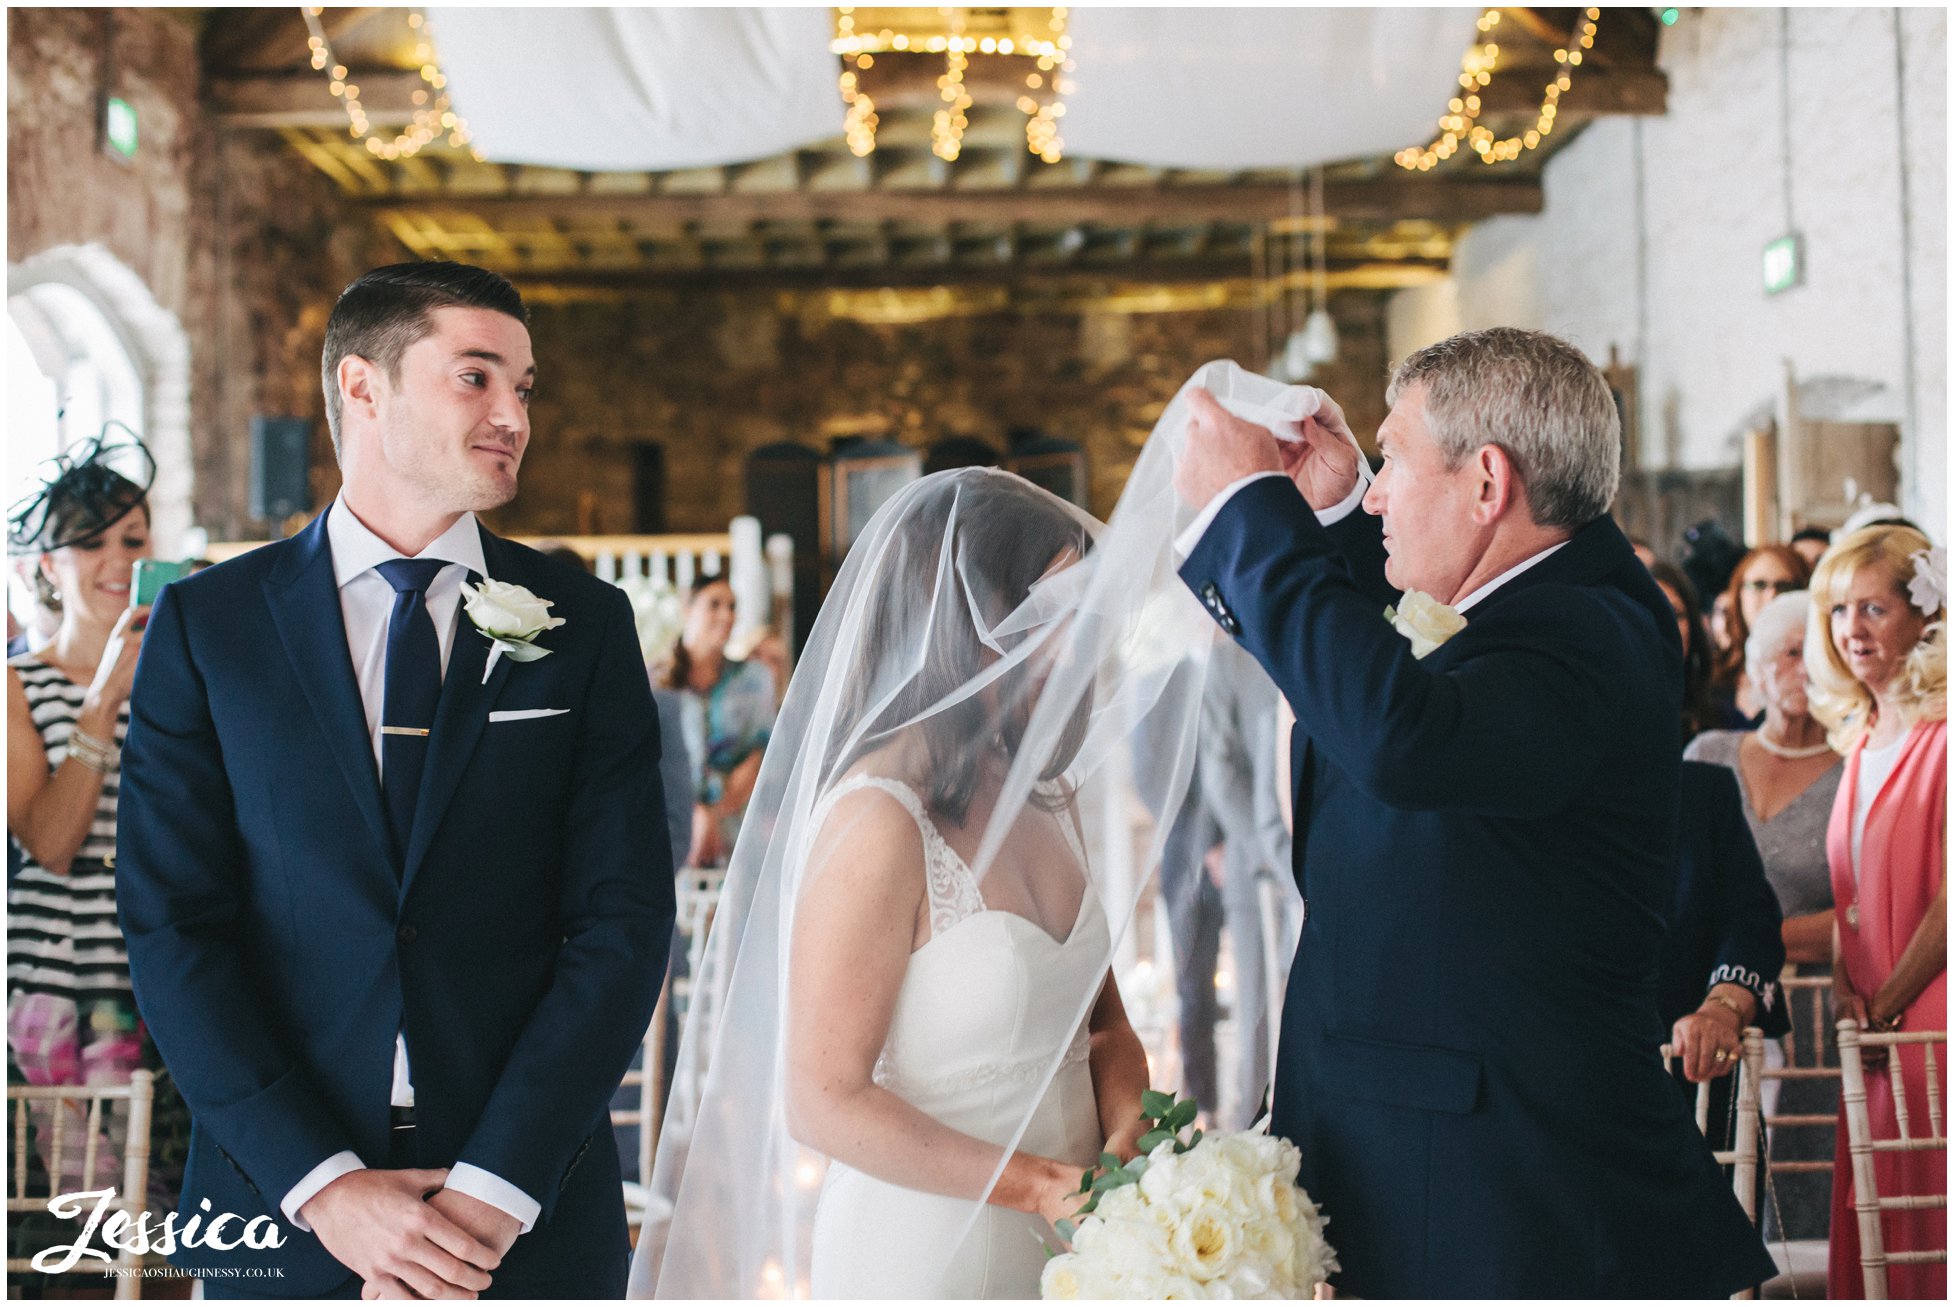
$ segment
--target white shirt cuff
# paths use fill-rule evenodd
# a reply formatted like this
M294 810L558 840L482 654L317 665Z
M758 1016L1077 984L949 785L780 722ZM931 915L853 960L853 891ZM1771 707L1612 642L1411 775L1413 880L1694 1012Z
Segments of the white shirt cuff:
M287 1221L300 1231L311 1232L312 1226L299 1215L299 1210L313 1197L329 1184L347 1174L367 1168L357 1154L350 1150L342 1150L320 1163L286 1194L279 1206Z
M504 1212L518 1221L523 1235L531 1231L540 1212L540 1204L504 1179L471 1164L457 1163L449 1171L444 1187L475 1198Z
M1372 476L1367 464L1360 461L1358 478L1351 492L1339 503L1316 513L1319 524L1327 528L1342 520L1358 509L1371 484Z
M1274 471L1261 471L1239 479L1226 487L1216 495L1187 528L1176 537L1174 544L1177 553L1183 558L1191 554L1215 518L1230 499L1242 488L1258 480L1272 476L1281 477L1286 474ZM1367 465L1360 461L1357 481L1350 493L1339 503L1316 513L1319 524L1328 527L1344 519L1359 507L1371 483L1371 475Z

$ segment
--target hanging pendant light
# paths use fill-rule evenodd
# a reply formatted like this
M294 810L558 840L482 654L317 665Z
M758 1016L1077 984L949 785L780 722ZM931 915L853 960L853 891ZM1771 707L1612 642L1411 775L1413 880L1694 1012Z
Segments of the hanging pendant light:
M1328 296L1327 275L1327 240L1328 224L1323 192L1323 169L1319 167L1313 171L1311 188L1315 235L1314 306L1299 334L1301 352L1313 364L1328 364L1336 359L1340 344L1335 322L1327 307Z

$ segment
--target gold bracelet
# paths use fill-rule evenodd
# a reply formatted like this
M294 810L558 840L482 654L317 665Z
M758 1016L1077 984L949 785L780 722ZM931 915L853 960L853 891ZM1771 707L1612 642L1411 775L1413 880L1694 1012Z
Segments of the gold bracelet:
M1745 1015L1741 1008L1731 1000L1721 994L1711 993L1706 995L1706 1002L1718 1003L1733 1013L1737 1018L1740 1032L1745 1023Z

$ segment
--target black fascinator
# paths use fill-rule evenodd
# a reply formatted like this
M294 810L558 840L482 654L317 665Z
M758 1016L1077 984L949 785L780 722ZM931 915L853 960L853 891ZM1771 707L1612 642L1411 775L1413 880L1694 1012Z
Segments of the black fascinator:
M121 422L109 421L101 433L44 462L34 473L35 487L13 505L8 514L8 551L15 556L46 552L84 543L106 532L135 509L145 504L157 470L152 456L139 437Z

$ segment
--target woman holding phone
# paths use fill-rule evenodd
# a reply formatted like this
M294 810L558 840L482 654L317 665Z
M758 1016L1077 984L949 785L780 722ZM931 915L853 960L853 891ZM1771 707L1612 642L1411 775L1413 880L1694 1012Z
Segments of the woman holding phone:
M97 439L54 462L44 482L9 514L11 552L38 557L33 577L41 601L60 612L60 624L47 646L8 660L7 826L21 866L8 887L8 1032L12 1072L31 1084L122 1083L137 1069L161 1070L134 1004L126 949L116 919L114 872L119 754L147 608L133 604L137 565L150 551L147 493L154 467L140 442ZM170 1136L184 1122L183 1106L165 1077L158 1076L152 1139L157 1147L151 1174L166 1183L174 1169ZM69 1130L65 1156L80 1159L82 1130Z

